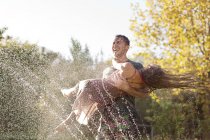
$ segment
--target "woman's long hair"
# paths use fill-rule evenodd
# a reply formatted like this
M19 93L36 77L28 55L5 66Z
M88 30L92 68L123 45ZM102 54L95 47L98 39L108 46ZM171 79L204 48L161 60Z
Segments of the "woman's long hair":
M146 86L152 90L166 88L196 88L196 81L195 77L191 74L190 73L184 74L170 74L170 72L161 68L159 65L149 65L149 66L145 68L140 70L140 73L144 82Z

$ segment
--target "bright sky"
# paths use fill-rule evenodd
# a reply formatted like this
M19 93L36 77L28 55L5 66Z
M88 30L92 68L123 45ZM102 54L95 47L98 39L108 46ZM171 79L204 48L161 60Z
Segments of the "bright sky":
M54 51L59 52L63 55L68 58L70 57L69 48L71 45L71 38L79 40L83 47L86 43L89 46L90 52L93 56L100 52L101 48L104 53L105 58L111 57L111 48L112 42L116 34L123 34L129 37L132 42L132 33L129 29L130 24L129 20L132 16L131 3L141 2L143 8L145 4L145 0L0 0L0 28L4 27L8 27L8 31L5 33L11 36L19 38L19 40L24 41L28 41L31 43L36 43L40 46L43 46L49 49ZM132 53L132 50L128 53Z

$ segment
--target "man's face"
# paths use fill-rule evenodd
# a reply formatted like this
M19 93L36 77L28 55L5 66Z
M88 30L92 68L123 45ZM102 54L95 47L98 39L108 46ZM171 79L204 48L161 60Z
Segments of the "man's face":
M119 38L115 38L115 39L112 46L112 51L115 59L116 58L120 58L126 56L126 54L128 50L129 46L126 44L122 38L118 37Z

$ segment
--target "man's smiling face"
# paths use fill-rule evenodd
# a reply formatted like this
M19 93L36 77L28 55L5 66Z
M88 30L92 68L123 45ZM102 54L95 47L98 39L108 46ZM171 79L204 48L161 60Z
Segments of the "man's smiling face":
M112 51L115 59L116 58L120 58L126 56L126 54L128 50L129 47L121 37L119 37L115 38L115 39L112 46Z

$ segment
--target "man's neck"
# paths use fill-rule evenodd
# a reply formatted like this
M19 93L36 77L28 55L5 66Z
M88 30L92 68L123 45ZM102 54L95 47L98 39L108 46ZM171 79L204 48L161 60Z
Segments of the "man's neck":
M114 58L116 62L121 63L123 63L129 60L128 59L125 55L125 57L115 58Z

